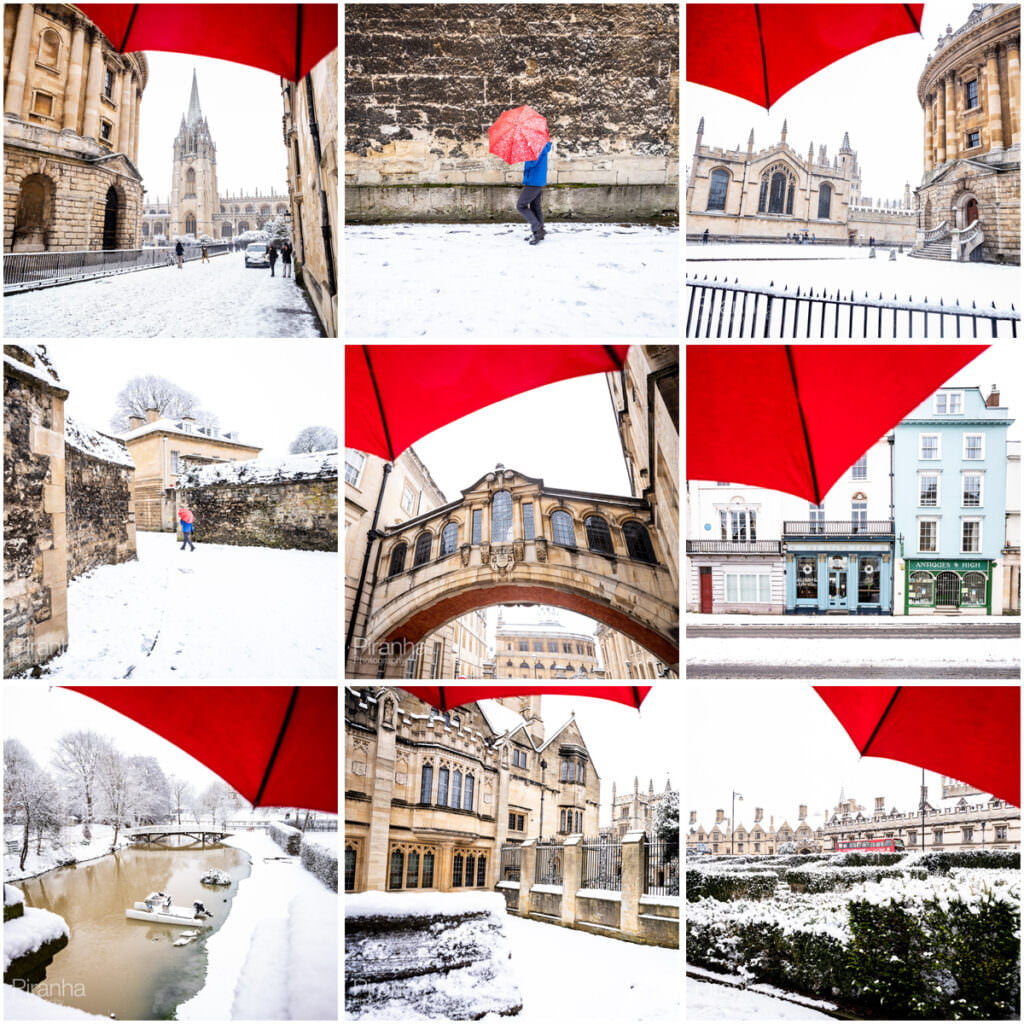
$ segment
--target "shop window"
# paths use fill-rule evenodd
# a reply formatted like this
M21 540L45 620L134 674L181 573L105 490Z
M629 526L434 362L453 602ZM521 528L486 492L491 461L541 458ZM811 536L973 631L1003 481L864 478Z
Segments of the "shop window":
M726 601L730 603L769 603L771 599L770 594L770 574L766 572L762 573L735 573L727 572L725 575Z
M802 555L796 557L796 596L798 600L816 600L818 596L817 565L817 559L815 555Z
M880 592L881 562L880 558L861 556L859 560L858 571L858 604L878 604L880 600Z
M915 571L910 574L909 602L911 606L931 607L935 606L935 578L932 573L925 571Z
M980 572L972 571L964 573L961 592L961 605L980 608L987 606L987 575Z

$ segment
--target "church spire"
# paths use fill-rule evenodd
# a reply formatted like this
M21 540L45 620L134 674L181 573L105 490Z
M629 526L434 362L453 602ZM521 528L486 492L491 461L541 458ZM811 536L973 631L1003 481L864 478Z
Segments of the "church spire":
M188 126L192 126L198 124L202 117L199 100L196 72L194 69L187 119Z

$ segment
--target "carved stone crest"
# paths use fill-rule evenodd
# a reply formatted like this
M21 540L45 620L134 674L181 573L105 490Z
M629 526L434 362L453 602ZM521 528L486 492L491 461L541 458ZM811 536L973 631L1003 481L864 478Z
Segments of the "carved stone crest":
M547 540L544 538L537 538L535 542L536 557L538 562L547 562Z
M516 563L515 553L511 544L492 545L491 551L490 566L496 572L503 578L508 576Z
M513 557L516 562L523 562L525 555L525 543L521 540L513 541Z
M471 545L467 544L463 544L460 549L461 560L464 567L468 567L470 563L471 549Z

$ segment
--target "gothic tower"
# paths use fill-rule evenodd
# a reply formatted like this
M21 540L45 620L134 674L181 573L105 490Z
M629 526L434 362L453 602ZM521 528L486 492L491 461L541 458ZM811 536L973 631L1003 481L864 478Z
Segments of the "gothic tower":
M187 234L216 236L213 218L219 207L216 173L216 147L212 139L207 122L200 109L197 80L194 72L189 105L187 115L183 115L179 131L174 143L171 195L171 237Z

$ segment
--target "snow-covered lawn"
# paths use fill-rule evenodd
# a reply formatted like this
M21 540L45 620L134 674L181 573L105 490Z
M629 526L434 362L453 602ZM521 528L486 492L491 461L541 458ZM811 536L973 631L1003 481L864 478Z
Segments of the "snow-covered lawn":
M206 1020L338 1020L338 897L301 866L297 857L289 857L262 831L238 833L224 842L247 851L252 859L252 874L241 882L225 924L207 941L208 969L206 986L194 997L177 1008L177 1019Z
M345 228L346 337L612 337L657 338L678 336L678 305L681 253L678 229L653 226L552 222L543 242L535 246L527 245L528 228L515 224L402 224Z
M823 288L848 296L851 290L860 298L866 292L870 298L906 299L953 304L991 306L1006 310L1013 304L1019 311L1021 303L1020 268L979 263L957 263L920 259L898 254L895 261L889 260L889 247L878 246L876 258L870 260L868 248L774 244L711 244L688 244L686 248L686 278L703 277L734 280L746 285L770 285L795 291L797 285L805 295L809 286L818 293Z
M210 263L187 262L181 270L172 266L127 273L79 283L11 295L4 298L4 336L66 338L83 337L246 338L250 337L311 338L323 337L318 320L294 278L281 278L279 264L274 278L263 268L245 268L242 253L230 253L212 258Z
M686 981L686 1012L688 1020L744 1021L833 1019L828 1014L756 991L745 990L729 985L707 982L688 977ZM758 986L765 989L769 986Z
M60 865L69 863L72 858L78 863L92 860L105 855L111 850L114 831L112 825L92 824L91 829L91 840L84 840L82 825L65 826L58 841L44 840L41 853L36 853L36 841L32 839L24 870L19 867L20 857L18 853L4 855L4 880L9 881L33 877ZM11 825L4 828L4 839L18 842L19 850L23 825ZM118 846L125 846L127 842L122 833L119 837Z
M44 667L47 678L171 682L177 680L331 680L337 677L337 553L195 543L195 551L181 551L172 533L137 532L138 561L102 567L70 583L68 590L69 649Z

